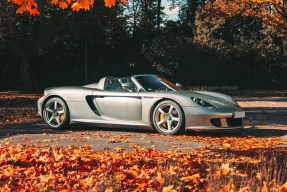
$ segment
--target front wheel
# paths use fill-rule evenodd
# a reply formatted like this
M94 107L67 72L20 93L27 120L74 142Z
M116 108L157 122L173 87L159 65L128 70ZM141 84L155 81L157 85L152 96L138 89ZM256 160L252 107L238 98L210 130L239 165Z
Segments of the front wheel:
M165 101L160 102L154 109L152 116L153 125L158 132L165 134L175 134L181 132L183 129L184 116L183 112L181 108L178 104L174 102L169 100L165 100Z
M60 129L67 128L69 125L69 121L70 121L69 117L69 113L68 108L64 101L62 99L55 97L50 99L46 102L46 103L43 108L43 118L45 122L50 128L55 129Z

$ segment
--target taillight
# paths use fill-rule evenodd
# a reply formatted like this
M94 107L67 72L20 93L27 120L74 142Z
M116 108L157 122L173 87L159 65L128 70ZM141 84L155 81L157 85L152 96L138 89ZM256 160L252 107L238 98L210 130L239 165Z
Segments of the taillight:
M45 93L42 93L40 98L44 97L45 95Z

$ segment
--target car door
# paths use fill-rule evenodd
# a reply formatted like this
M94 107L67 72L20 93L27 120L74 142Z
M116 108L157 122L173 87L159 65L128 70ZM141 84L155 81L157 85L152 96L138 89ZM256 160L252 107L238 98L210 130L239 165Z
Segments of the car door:
M93 91L93 100L94 104L99 112L101 116L107 117L113 119L129 121L142 121L142 102L141 97L138 96L138 92L129 92L107 91L95 91L97 90Z

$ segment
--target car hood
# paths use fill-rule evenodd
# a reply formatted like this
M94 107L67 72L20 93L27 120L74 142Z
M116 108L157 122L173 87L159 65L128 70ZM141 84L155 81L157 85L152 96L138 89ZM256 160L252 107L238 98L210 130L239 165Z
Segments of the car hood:
M196 97L198 98L206 101L217 107L219 107L226 106L226 105L238 108L240 108L238 104L230 97L226 95L218 93L205 91L179 91L179 94L182 94L186 96L192 97Z

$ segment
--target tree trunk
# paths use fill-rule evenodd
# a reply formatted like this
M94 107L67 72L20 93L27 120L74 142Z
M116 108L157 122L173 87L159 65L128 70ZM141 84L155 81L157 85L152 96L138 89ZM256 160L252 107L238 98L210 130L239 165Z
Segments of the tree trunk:
M29 74L29 62L28 62L26 57L25 56L22 60L20 68L21 78L21 83L20 83L23 88L29 88L30 83Z
M161 0L157 0L157 30L160 30L161 18Z
M133 0L133 35L134 35L136 28L137 22L136 24L136 19L137 9L135 7L135 0Z
M190 37L193 38L196 30L195 20L196 16L196 12L198 7L198 2L194 0L188 0L187 3L187 9L185 25L185 29L184 31L185 35Z
M1 71L0 84L0 88L2 88L9 87L10 83L7 83L7 79L6 78L8 73L9 75L7 68L8 70L8 65L9 64L5 63L4 66Z

